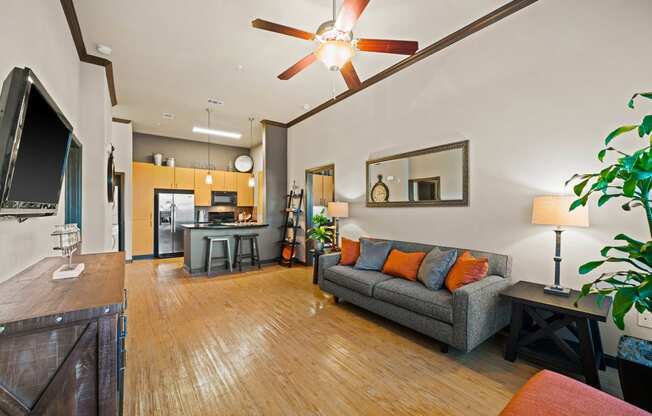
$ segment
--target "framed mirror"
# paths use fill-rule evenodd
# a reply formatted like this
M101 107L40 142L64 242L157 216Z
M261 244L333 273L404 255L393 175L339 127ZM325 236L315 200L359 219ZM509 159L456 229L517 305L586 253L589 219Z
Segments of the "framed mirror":
M469 206L469 175L468 171L469 155L469 144L467 140L400 154L372 160L366 161L366 206L371 207L441 206Z

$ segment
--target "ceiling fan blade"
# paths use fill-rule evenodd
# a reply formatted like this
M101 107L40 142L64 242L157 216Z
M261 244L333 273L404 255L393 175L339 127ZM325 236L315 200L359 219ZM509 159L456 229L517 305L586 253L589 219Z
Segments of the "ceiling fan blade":
M350 60L340 70L340 71L349 89L355 89L361 86L361 82Z
M302 59L282 73L277 77L282 80L287 80L291 78L299 72L307 67L313 63L317 58L315 54L311 53Z
M394 54L413 55L418 49L418 42L414 41L394 40L372 39L358 39L356 45L358 50L368 52L390 53Z
M274 32L303 39L308 40L313 40L316 36L312 33L308 32L298 29L278 24L260 19L256 19L252 21L252 26L255 28Z
M339 30L346 32L352 31L352 30L360 16L369 2L369 0L344 0L338 16L336 20L335 27Z

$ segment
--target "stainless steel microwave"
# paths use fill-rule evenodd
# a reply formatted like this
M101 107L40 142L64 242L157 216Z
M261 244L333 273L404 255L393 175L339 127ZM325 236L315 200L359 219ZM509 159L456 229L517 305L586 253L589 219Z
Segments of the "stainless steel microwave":
M237 206L237 192L214 191L212 192L211 205L214 206L233 206L233 207Z

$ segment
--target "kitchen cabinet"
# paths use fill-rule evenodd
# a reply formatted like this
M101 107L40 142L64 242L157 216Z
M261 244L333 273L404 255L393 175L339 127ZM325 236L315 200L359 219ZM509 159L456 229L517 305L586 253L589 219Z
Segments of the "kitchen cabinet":
M195 197L195 206L211 206L211 185L205 184L205 179L207 172L205 169L194 169L195 185L194 191ZM215 175L211 175L213 176L213 181L215 181Z
M334 180L333 176L329 176L316 174L313 174L312 177L313 184L312 189L312 197L313 205L322 206L327 206L328 202L333 202L334 186Z
M214 191L224 191L226 190L225 181L225 176L226 172L223 171L213 170L212 169L211 174L213 178L213 183L211 186L211 190Z
M254 203L254 187L249 187L249 179L252 178L252 174L248 173L244 173L236 172L237 196L237 205L241 207L253 207Z
M147 163L141 163L137 162L133 164L132 197L132 253L134 256L145 255L151 255L153 252L153 218L155 178L154 165Z
M159 189L174 189L174 168L165 166L159 166L153 165L154 173L154 188Z
M191 190L195 189L195 169L189 168L174 168L174 177L175 189L187 190Z
M235 192L237 191L237 173L235 172L224 172L225 178L225 182L224 191Z

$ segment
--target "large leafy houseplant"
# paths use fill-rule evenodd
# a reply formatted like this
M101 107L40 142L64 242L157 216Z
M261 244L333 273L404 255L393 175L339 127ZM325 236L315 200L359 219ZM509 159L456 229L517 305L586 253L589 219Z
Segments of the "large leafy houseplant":
M331 226L327 226L330 222L329 218L325 215L323 209L322 212L313 216L312 221L313 227L308 230L307 237L315 241L322 246L333 241L334 234Z
M570 205L570 210L587 205L590 195L599 194L598 207L613 199L619 198L627 200L622 206L622 210L642 209L646 218L651 241L639 241L624 234L619 234L613 238L619 243L604 247L601 251L602 259L588 262L579 267L579 273L585 275L605 264L618 263L627 267L623 270L604 273L592 282L583 285L579 298L592 294L597 294L599 303L606 297L613 295L613 320L618 328L624 329L624 317L633 307L641 313L652 310L652 202L650 198L652 187L652 156L651 152L652 138L652 115L645 115L640 124L621 126L610 133L605 140L605 147L596 155L603 164L607 156L615 155L616 160L597 173L575 174L567 183L576 182L573 189L578 198ZM640 138L645 140L644 146L630 154L616 148L613 144L618 137L635 130ZM635 94L627 105L633 110L637 97L652 99L652 92Z

